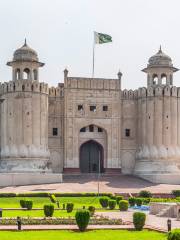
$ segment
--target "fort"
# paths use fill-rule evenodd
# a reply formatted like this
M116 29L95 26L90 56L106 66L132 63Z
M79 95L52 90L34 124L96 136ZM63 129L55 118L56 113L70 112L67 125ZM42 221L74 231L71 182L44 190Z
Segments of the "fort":
M141 87L137 90L121 90L122 73L118 72L117 79L88 78L70 77L67 69L64 70L64 83L59 83L57 87L48 87L47 83L39 82L39 70L44 64L39 61L37 52L30 48L25 41L24 45L14 52L13 59L6 64L12 68L12 81L1 83L0 88L0 145L1 149L0 168L0 178L4 185L11 185L12 179L18 179L15 184L46 183L62 181L61 173L114 173L135 175L155 183L165 183L180 184L180 88L173 85L173 73L179 70L174 67L171 58L164 53L161 49L149 59L147 67L141 70L147 74L147 87Z

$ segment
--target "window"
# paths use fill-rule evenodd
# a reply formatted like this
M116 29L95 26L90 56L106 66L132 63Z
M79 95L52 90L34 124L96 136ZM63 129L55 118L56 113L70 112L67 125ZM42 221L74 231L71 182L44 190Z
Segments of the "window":
M98 126L98 132L103 132L102 128L99 128Z
M84 127L80 129L80 132L86 132L86 128Z
M58 128L53 128L53 136L57 136L58 134Z
M96 112L96 106L95 105L91 105L90 107L90 111Z
M78 105L78 111L82 111L83 109L83 105Z
M108 111L108 106L106 105L103 106L103 111Z
M128 137L130 136L130 129L125 129L125 136Z
M92 125L89 126L89 131L92 132L94 132L94 126Z

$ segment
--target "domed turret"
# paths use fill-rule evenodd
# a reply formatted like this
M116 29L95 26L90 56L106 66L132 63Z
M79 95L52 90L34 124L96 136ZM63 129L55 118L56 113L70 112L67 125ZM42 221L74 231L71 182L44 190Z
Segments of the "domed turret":
M173 85L173 73L179 70L173 66L172 59L162 51L161 46L158 52L156 54L149 58L147 68L144 68L142 71L146 73L147 73L147 84L148 86L165 85Z
M16 50L15 51L13 57L14 55L13 60L14 61L37 61L38 63L38 56L36 51L31 48L27 45L26 40L25 41L24 45L20 48Z
M37 52L31 48L27 45L26 38L25 41L24 45L16 50L15 51L13 55L13 60L9 62L7 62L7 65L12 67L13 69L13 80L20 80L24 79L29 80L38 80L38 68L44 66L44 63L40 62L39 61Z
M157 67L161 66L168 67L173 67L172 60L169 56L162 52L161 45L160 48L158 52L154 55L151 58L150 56L148 63L149 61L148 67Z

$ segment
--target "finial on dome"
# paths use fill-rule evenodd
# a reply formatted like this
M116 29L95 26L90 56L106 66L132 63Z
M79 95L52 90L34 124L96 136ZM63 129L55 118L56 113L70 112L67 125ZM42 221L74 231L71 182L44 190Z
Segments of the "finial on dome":
M27 42L25 37L24 46L27 46Z
M122 73L119 69L117 76L118 74L118 79L121 79L122 75Z
M160 44L160 47L158 53L162 53L162 49Z

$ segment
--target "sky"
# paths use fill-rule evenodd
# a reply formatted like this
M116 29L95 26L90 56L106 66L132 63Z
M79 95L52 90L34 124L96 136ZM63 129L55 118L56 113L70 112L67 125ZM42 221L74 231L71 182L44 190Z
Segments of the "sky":
M12 59L14 51L23 45L25 37L28 45L37 51L40 62L45 62L45 66L40 71L40 81L46 82L51 86L56 86L59 82L63 82L63 71L66 67L69 71L69 76L80 77L91 77L92 71L93 35L93 31L106 33L112 36L113 42L95 46L95 77L112 78L117 78L117 73L120 69L123 74L122 79L122 88L135 89L139 87L146 86L146 74L141 71L147 64L149 58L158 51L160 44L162 45L162 50L172 58L174 66L180 68L180 0L0 0L0 81L2 82L11 80L11 68L6 66L6 62ZM180 86L180 71L174 74L174 85Z

